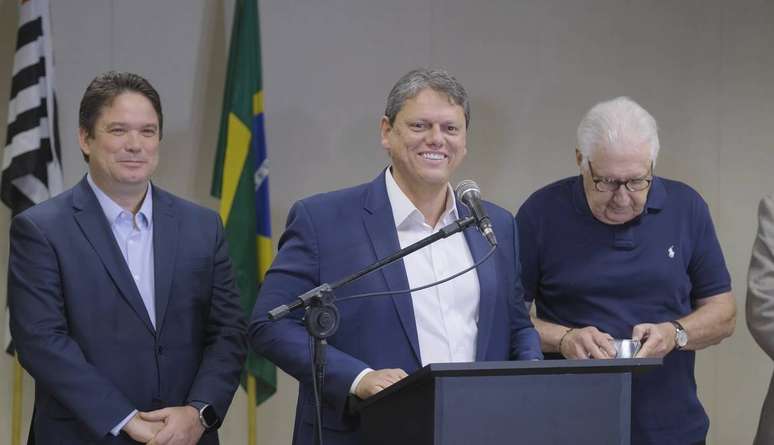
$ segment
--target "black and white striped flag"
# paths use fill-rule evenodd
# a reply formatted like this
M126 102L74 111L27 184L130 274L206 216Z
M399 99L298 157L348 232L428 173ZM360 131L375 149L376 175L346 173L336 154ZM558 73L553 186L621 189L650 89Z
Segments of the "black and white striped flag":
M20 5L18 30L8 114L8 125L2 160L2 179L0 185L0 197L14 215L61 192L63 180L60 159L56 105L54 93L54 79L49 0L23 0ZM6 351L11 351L11 337L6 325L4 340Z

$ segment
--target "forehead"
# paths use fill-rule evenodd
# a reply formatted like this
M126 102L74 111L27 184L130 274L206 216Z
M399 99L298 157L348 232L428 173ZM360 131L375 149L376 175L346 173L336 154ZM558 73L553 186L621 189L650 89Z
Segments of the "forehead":
M425 88L414 96L406 100L398 113L404 115L408 114L433 112L454 115L459 114L464 120L464 110L461 106L456 104L450 96L445 93L437 91L431 88Z
M646 142L632 147L628 147L622 150L618 149L612 149L605 147L599 147L592 151L590 158L595 175L611 178L620 178L622 179L640 177L648 174L651 163L651 152L650 147Z
M101 108L98 117L98 121L102 121L108 123L115 121L139 121L145 123L153 123L158 124L158 116L150 100L141 94L134 92L124 92L117 95L110 101L105 103Z

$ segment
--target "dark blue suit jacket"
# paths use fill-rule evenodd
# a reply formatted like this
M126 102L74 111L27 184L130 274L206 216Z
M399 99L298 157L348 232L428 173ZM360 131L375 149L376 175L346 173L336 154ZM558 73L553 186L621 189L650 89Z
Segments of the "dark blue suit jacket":
M279 251L265 279L254 310L249 328L251 346L300 381L294 437L294 444L311 444L314 413L309 342L298 311L293 316L274 322L267 320L266 312L323 283L331 283L399 250L399 242L383 174L368 184L315 196L297 202L290 211L286 229L280 240ZM421 367L417 332L410 293L354 300L338 304L341 315L341 326L329 342L324 390L323 419L325 442L331 444L359 443L357 418L346 413L345 407L351 383L364 368L401 368L410 373ZM504 209L485 203L499 241L495 255L479 267L480 302L476 361L542 358L538 336L531 323L524 304L520 279L516 230L512 216ZM337 298L364 292L409 289L405 268L400 261L336 291ZM482 258L489 250L488 242L474 229L468 229L465 235L474 260ZM460 205L460 215L468 215L468 210Z
M221 417L225 416L239 381L246 350L245 323L233 279L219 215L153 187L153 241L154 245L156 330L153 326L100 205L85 178L73 188L16 216L11 225L8 291L13 338L22 364L36 382L35 412L30 436L40 445L85 443L136 444L124 433L115 438L108 432L134 409L145 411L197 401L211 404ZM217 444L216 433L205 434L200 443Z

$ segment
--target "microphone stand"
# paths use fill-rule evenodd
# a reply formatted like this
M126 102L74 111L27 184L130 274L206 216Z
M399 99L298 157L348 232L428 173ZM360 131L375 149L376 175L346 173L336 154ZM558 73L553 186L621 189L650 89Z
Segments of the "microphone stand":
M471 226L476 224L476 219L471 216L454 221L436 232L353 274L331 284L325 283L299 296L292 303L278 306L268 312L268 318L273 322L286 316L292 311L301 308L305 309L304 323L308 333L314 339L313 354L314 371L313 376L313 384L316 394L316 419L317 425L315 431L318 444L322 445L322 420L321 409L325 371L327 338L335 334L339 325L339 312L334 303L335 299L334 290L351 283L368 274L386 266L428 245L460 232Z

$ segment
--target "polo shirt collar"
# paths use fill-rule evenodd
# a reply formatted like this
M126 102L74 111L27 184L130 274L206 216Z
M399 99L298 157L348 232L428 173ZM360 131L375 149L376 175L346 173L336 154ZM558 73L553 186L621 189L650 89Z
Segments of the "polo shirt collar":
M654 176L651 185L651 190L649 191L648 198L646 202L646 207L650 210L655 210L657 211L662 210L666 202L667 194L663 181L660 177Z
M592 215L585 195L585 191L583 185L583 179L582 175L578 175L572 183L572 193L573 203L575 208L578 213L591 216Z

